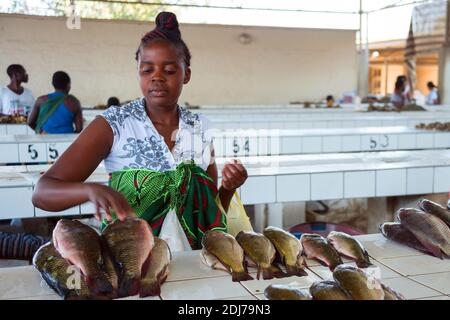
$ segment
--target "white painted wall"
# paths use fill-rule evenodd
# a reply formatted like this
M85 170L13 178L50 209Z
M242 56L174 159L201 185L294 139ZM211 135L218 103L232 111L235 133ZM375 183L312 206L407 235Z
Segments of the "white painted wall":
M357 90L357 62L355 42L355 31L307 29L182 24L182 34L192 53L192 80L184 89L180 102L188 102L192 104L281 104L296 100L323 99L328 93L340 97L344 91ZM108 96L117 95L122 101L138 97L140 93L137 81L134 54L142 35L153 28L154 24L128 21L81 20L81 30L68 30L64 18L38 17L0 14L0 83L7 83L6 67L12 63L22 63L30 75L28 86L36 96L49 92L51 88L51 76L55 70L66 70L72 78L72 93L79 97L84 106L105 103ZM238 42L239 36L244 31L252 36L253 42L244 46Z

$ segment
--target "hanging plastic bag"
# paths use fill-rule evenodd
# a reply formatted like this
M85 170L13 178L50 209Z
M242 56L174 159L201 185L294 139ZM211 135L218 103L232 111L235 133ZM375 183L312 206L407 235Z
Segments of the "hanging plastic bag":
M186 251L191 251L192 249L189 243L185 233L179 221L176 213L174 209L171 209L167 214L163 222L160 233L159 238L163 239L167 243L169 247L171 252Z
M216 199L216 204L218 205L219 209L226 213L227 221L227 225L228 233L235 236L241 231L254 231L249 218L241 201L237 192L236 192L231 200L227 211L225 211L221 203L220 198L217 194Z

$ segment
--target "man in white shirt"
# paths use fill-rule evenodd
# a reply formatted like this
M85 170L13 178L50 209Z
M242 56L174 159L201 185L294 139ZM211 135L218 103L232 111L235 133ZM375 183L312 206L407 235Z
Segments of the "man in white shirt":
M32 93L29 89L23 87L22 83L28 83L28 75L24 67L18 64L12 64L7 69L7 73L11 80L9 85L0 88L0 114L11 115L27 115L33 107L35 100Z

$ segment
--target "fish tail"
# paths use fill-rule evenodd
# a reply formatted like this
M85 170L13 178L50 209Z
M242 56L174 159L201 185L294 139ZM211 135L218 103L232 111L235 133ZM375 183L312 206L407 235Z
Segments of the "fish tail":
M243 270L238 272L232 271L232 281L235 282L251 280L253 280L253 278L246 272L248 271Z
M109 294L113 292L113 287L106 277L105 275L101 274L99 275L90 277L86 277L86 283L93 295L100 295Z
M294 265L295 266L290 265L286 265L286 271L287 275L292 276L306 276L308 275L306 271L302 268L298 266Z
M134 295L138 294L140 289L140 278L138 275L137 277L133 276L127 276L125 275L120 284L119 289L119 294L118 292L119 297L133 296Z
M264 268L260 267L257 269L261 269L263 277L264 281L265 280L273 279L274 277L271 266ZM259 275L259 270L258 273ZM259 276L258 279L259 281Z
M272 264L271 269L272 273L275 278L283 278L287 276L288 275L284 273L280 268L273 265Z
M161 286L160 282L156 279L153 280L155 281L149 281L141 282L140 286L139 295L142 299L142 297L153 296L159 296L161 292Z

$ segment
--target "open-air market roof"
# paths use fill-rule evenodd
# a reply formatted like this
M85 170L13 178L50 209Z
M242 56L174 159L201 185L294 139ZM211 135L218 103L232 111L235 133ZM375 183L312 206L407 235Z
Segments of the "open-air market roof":
M262 0L258 1L250 0L234 0L230 1L218 0L7 0L0 3L0 12L22 13L38 15L68 15L73 9L85 18L127 19L148 21L153 19L156 11L169 10L176 12L181 22L192 23L275 26L292 27L338 29L362 29L361 36L358 40L363 43L376 41L398 39L406 39L413 8L419 5L443 1L417 0L343 0L339 1L327 0L308 1L304 0Z

